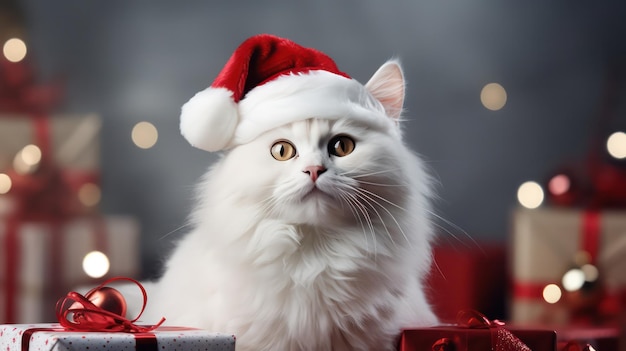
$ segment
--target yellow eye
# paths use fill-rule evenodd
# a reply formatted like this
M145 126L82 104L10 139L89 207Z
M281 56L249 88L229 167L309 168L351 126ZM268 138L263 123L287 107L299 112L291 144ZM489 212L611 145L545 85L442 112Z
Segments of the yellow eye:
M355 148L355 141L350 137L346 135L338 135L331 139L328 146L328 150L330 154L335 156L342 157L352 153Z
M294 145L287 141L284 140L280 141L276 141L271 148L271 153L274 158L279 161L285 161L290 159L296 156L296 150Z

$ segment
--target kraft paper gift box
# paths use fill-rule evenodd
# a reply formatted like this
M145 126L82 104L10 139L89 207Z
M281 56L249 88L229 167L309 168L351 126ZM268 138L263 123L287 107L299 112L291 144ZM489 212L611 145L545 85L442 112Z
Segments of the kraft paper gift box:
M83 260L87 254L93 251L99 251L107 255L110 265L108 273L105 277L120 276L136 277L139 273L139 243L140 229L137 220L128 216L94 216L73 217L66 220L21 221L14 219L0 219L0 321L7 323L31 323L48 322L54 320L54 302L67 291L75 289L78 285L93 284L94 278L89 277L83 269Z
M93 213L97 203L86 203L81 194L96 188L98 192L100 183L99 134L101 122L97 115L74 116L34 114L0 113L0 172L5 179L0 180L0 215L9 215L15 212L33 212L32 207L43 207L50 200L41 200L51 192L62 193L64 210L76 213ZM7 176L11 180L7 186Z
M537 209L517 209L513 215L511 248L512 254L512 294L510 308L512 322L526 324L546 324L563 325L572 323L605 324L614 322L623 307L626 285L626 210L606 210L596 211L565 208L539 208ZM585 268L589 278L594 276L594 268L598 274L597 279L586 282L582 289L568 291L563 284L563 276L573 268L580 268L579 273ZM543 289L550 284L554 295ZM550 304L545 298L553 299Z
M37 145L43 153L50 152L51 161L63 169L88 170L98 170L100 165L99 148L99 134L101 122L97 115L51 115L8 113L0 113L0 171L8 169L12 167L15 157L26 145L33 144Z
M0 326L0 349L4 351L43 351L105 350L153 350L166 351L170 350L201 351L235 351L235 336L229 334L215 333L203 330L181 327L160 327L148 333L100 332L66 331L58 324L9 324Z

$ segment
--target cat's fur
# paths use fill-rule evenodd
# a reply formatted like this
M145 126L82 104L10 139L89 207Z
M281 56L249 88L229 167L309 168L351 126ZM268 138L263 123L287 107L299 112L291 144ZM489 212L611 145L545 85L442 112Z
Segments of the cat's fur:
M425 298L423 280L430 267L432 230L429 201L431 186L422 161L408 149L401 139L399 126L404 94L404 81L399 63L391 61L381 67L363 89L376 103L382 118L393 118L397 126L391 131L347 119L311 119L290 123L265 133L254 140L228 150L199 184L197 206L191 218L193 230L181 240L167 263L164 277L151 289L150 306L154 317L166 316L168 324L189 326L236 334L238 350L392 350L401 327L431 325L437 321ZM335 135L349 135L356 141L352 154L342 157L329 155L327 143ZM295 146L298 156L286 161L276 161L269 150L277 140L288 140ZM302 170L311 165L322 165L327 169L315 182Z

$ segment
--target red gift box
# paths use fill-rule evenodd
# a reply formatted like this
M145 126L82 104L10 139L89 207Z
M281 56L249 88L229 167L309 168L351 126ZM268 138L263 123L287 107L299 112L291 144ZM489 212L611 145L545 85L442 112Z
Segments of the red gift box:
M570 326L557 329L557 336L558 350L568 350L567 346L577 345L579 350L584 350L585 346L589 345L598 351L624 350L626 345L622 345L623 349L620 349L620 333L619 328L610 326L604 327L574 327ZM576 351L576 348L571 349Z
M398 351L428 351L437 350L434 346L438 343L449 341L452 345L447 350L444 345L438 350L471 351L500 350L517 350L515 349L494 349L492 342L492 334L490 330L480 329L470 329L453 326L444 327L445 326L415 329L407 329L402 331ZM529 348L521 350L544 351L554 351L556 348L556 334L554 331L544 330L517 329L513 328L510 331L525 344Z
M478 243L471 241L455 241L451 243L435 245L433 249L433 264L426 284L430 302L436 315L444 322L455 322L458 311L470 309L480 311L495 318L504 318L505 313L506 293L505 288L507 284L506 249L504 245L492 243Z
M554 351L556 347L556 332L552 330L509 327L498 321L490 321L483 315L475 311L461 311L458 316L458 324L423 328L406 329L402 331L398 346L398 351L482 351L486 350L501 351Z

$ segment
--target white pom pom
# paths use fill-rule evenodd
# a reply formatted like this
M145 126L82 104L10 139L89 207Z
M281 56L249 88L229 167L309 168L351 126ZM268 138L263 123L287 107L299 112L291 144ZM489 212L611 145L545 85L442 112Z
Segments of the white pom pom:
M218 151L226 148L229 144L233 136L239 120L237 104L232 100L232 92L224 88L213 88L211 87L199 92L181 107L180 126L181 133L192 146L208 151Z

